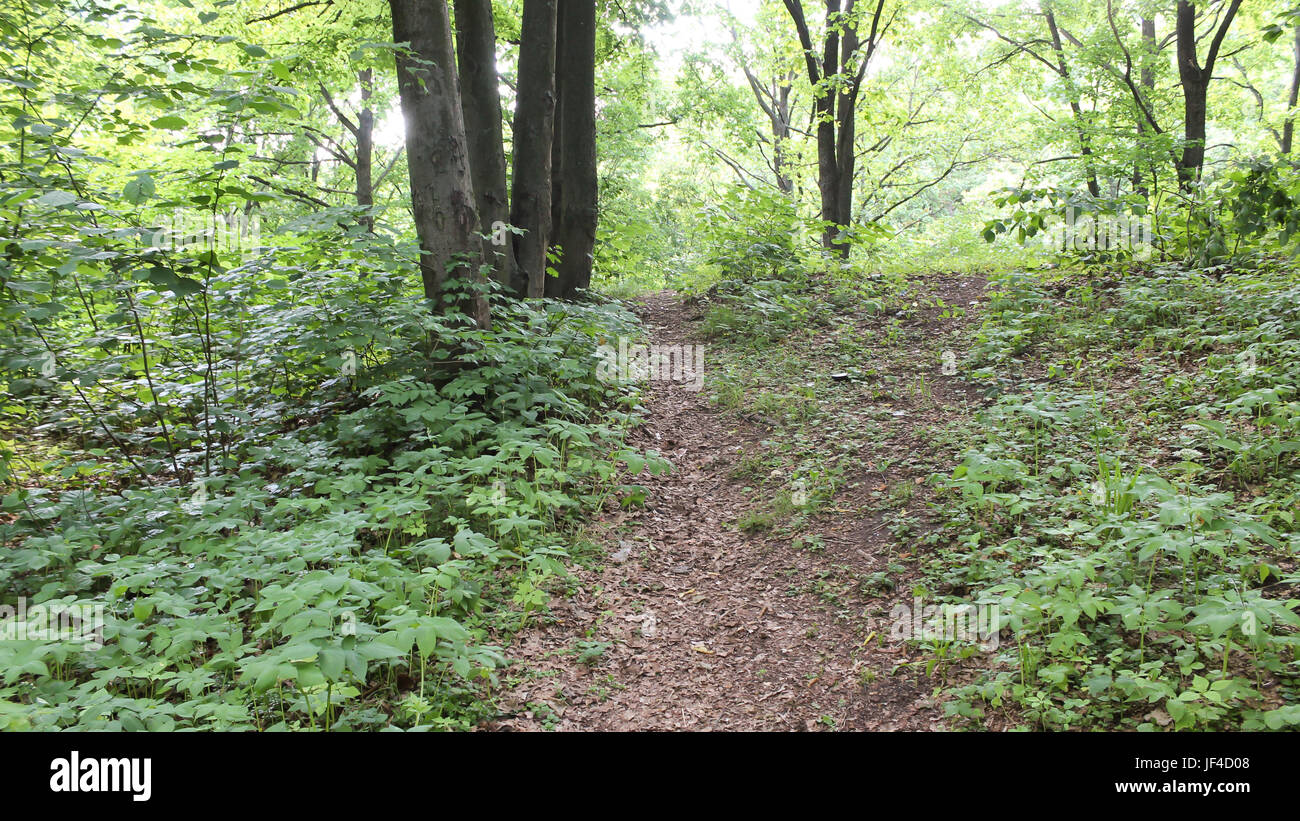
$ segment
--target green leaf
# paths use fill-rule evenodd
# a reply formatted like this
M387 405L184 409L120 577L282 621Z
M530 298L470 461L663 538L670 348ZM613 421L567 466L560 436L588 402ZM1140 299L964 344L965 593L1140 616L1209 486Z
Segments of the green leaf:
M259 693L264 692L276 683L276 674L278 665L272 661L266 661L261 666L261 670L254 683L253 687L254 691Z
M201 293L203 289L203 284L195 280L177 275L167 269L159 267L154 267L147 273L147 279L157 286L181 296L187 296Z
M370 660L382 660L402 657L404 652L390 644L377 640L358 644L355 651L363 657Z
M347 659L346 653L333 647L322 648L318 655L321 671L328 678L338 681L343 678L344 663Z
M152 128L163 130L179 130L187 127L190 124L184 119L175 115L168 115L153 120L150 124Z
M470 633L459 623L453 619L445 617L431 617L428 621L440 638L450 641L466 641L470 639Z
M430 624L423 624L416 629L415 636L415 640L421 654L429 657L435 650L438 637L438 632L434 625Z
M78 202L78 198L75 194L65 191L58 190L45 193L35 201L36 205L55 207L60 207L72 204Z
M151 176L145 173L140 173L124 187L123 197L127 202L137 205L154 196L155 192L155 184Z

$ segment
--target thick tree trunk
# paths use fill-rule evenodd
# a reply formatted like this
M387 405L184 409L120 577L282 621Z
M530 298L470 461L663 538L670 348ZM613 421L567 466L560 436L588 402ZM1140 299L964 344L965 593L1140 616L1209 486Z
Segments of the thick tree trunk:
M839 130L836 141L836 212L835 221L842 231L853 225L852 207L856 158L855 153L856 127L856 104L859 88L858 82L850 82L845 85L839 95L837 106L837 117L839 121ZM841 49L840 70L847 71L853 56L861 46L856 27L846 27L841 37ZM851 245L846 241L840 241L834 249L843 258L848 259Z
M557 136L562 132L562 139L558 140L560 158L559 175L563 182L558 221L554 227L555 243L562 251L557 270L560 276L546 280L546 295L571 299L590 285L597 218L597 176L595 135L595 49L596 17L594 0L563 0L564 9L558 20L563 26L563 46L557 53L557 84L560 90Z
M1288 99L1288 116L1284 124L1281 145L1281 154L1288 155L1292 150L1295 120L1291 113L1300 101L1300 23L1297 23L1295 28L1294 47L1294 64Z
M566 95L565 78L559 68L559 56L566 52L566 33L569 27L568 19L572 14L570 3L557 1L556 52L556 70L554 78L555 107L553 112L551 158L551 232L547 239L549 251L559 242L556 234L561 223L564 182L562 168L564 137L564 124L561 113ZM544 278L543 295L550 296L558 291L550 276Z
M361 100L361 108L358 114L356 141L355 194L357 205L366 210L359 222L367 232L374 232L374 217L371 210L374 202L373 179L373 144L374 116L370 102L373 92L373 70L368 68L358 72Z
M425 297L439 307L449 276L481 284L483 257L453 51L447 0L390 0L395 42L409 44L410 52L399 51L396 61L399 92L405 123L405 133L413 215L421 252L420 267ZM471 295L468 290L457 306L481 327L490 324L486 299L480 294Z
M552 230L551 203L553 133L554 128L557 4L560 0L524 0L519 63L518 99L514 121L513 140L514 145L511 223L527 233L515 238L514 243L519 274L516 289L532 298L545 295L547 250Z
M889 25L881 26L885 0L876 0L870 20L870 30L863 53L859 53L862 45L857 17L854 13L854 0L849 0L841 13L841 0L826 0L826 23L820 65L815 52L800 0L784 0L784 4L795 24L804 56L810 84L815 88L822 87L825 93L814 101L814 115L817 123L818 183L821 199L821 217L825 225L821 242L825 249L846 258L852 245L841 236L851 226L855 157L856 100L873 53ZM830 89L824 81L834 77L840 80ZM851 69L852 58L859 60L856 69Z
M1203 66L1199 64L1197 53L1196 26L1197 11L1194 4L1186 0L1178 0L1176 15L1177 62L1184 96L1184 136L1182 152L1177 164L1180 186L1187 189L1200 179L1204 163L1206 144L1206 130L1208 107L1207 96L1219 50L1242 0L1231 0L1213 37Z
M1199 69L1184 70L1184 62L1181 55L1179 59L1181 81L1184 95L1184 135L1183 146L1177 168L1180 184L1185 188L1200 179L1205 153L1208 83Z
M481 230L486 237L483 246L485 259L493 265L494 278L507 292L523 296L523 290L517 290L513 243L496 244L493 240L504 237L495 227L507 223L509 212L498 72L496 66L496 39L491 0L455 0L457 61L471 172Z
M821 202L822 220L827 223L823 230L823 247L827 250L847 255L847 247L840 249L839 237L844 227L840 217L840 172L836 157L837 142L836 135L836 104L838 95L827 88L817 104L818 182ZM821 72L824 78L832 77L838 73L839 33L834 21L840 10L840 0L826 0L826 31Z

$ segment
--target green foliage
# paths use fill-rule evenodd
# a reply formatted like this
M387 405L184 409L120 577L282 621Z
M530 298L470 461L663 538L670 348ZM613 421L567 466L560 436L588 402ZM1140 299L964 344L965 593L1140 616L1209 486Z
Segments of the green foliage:
M0 464L0 582L9 601L103 607L102 647L67 641L0 641L0 727L12 729L464 729L486 717L511 633L546 616L582 522L607 506L643 503L636 475L668 469L659 456L628 449L623 435L639 414L635 393L597 379L596 347L638 329L620 306L493 300L493 326L478 330L455 310L463 281L432 305L421 299L399 135L386 120L396 95L386 3L370 0L272 13L247 0L107 4L85 0L27 0L0 10ZM784 8L766 3L717 54L688 54L674 77L637 26L664 20L664 3L600 4L597 69L601 212L595 252L596 290L685 289L707 335L748 355L709 379L721 402L798 433L757 476L775 501L740 514L738 527L781 535L830 510L848 468L813 455L825 361L763 362L785 337L830 331L836 366L872 343L835 312L881 313L917 266L994 271L988 311L969 351L970 372L993 400L960 463L935 481L945 498L928 574L1002 602L1020 641L953 709L974 717L977 701L1014 707L1040 726L1223 727L1295 727L1295 514L1300 495L1300 356L1295 271L1279 262L1300 231L1300 173L1269 141L1293 113L1282 109L1295 12L1259 3L1231 30L1213 85L1205 184L1180 185L1170 172L1181 102L1171 61L1078 1L1054 4L1070 71L1044 70L1044 15L993 15L1005 37L989 37L961 4L911 4L889 24L890 61L872 66L857 104L851 262L821 254L813 98L845 83L843 73L810 84ZM1097 279L1055 280L1015 268L1047 251L976 245L1004 234L1028 244L1067 217L1151 219L1160 263ZM497 4L503 89L517 71L518 3ZM1061 258L1090 265L1130 262L1138 250L1121 244L1066 248ZM358 204L362 116L373 124L373 203ZM945 673L970 653L936 643L926 669ZM900 307L876 339L902 342L912 320ZM893 590L901 564L862 582L871 591ZM609 644L583 640L573 652L596 667ZM801 532L791 543L814 554L831 550L830 540ZM904 509L918 490L899 483L889 504ZM1145 5L1117 0L1116 19L1136 19Z
M495 299L492 329L478 329L453 309L462 283L450 282L444 302L430 305L420 297L414 242L382 217L367 231L356 205L303 207L288 191L308 183L277 177L265 188L248 167L292 142L263 132L299 114L288 68L263 48L230 35L169 33L159 21L86 2L72 14L38 1L27 18L0 11L7 83L0 90L7 150L0 154L0 318L0 377L7 397L0 409L0 583L7 603L101 607L100 643L55 639L0 641L0 720L11 729L463 729L489 716L491 687L506 659L499 644L529 618L539 618L566 567L573 525L610 500L645 495L627 480L667 463L622 444L637 412L635 393L597 379L597 347L605 338L637 335L635 319L620 307ZM180 241L167 232L180 217L198 233ZM242 231L222 236L232 219Z
M785 277L799 270L796 240L800 236L801 226L793 200L774 190L733 185L722 200L705 206L699 216L702 242L707 250L706 263L720 272L724 277L742 280L769 279Z
M760 345L768 344L797 328L805 326L819 317L818 302L808 285L797 281L764 279L746 282L726 280L713 287L706 297L710 303L704 317L702 332L712 338L750 341Z
M383 364L358 371L356 392L322 378L283 399L273 381L244 386L243 402L271 409L267 422L230 418L221 469L182 484L149 454L163 445L133 428L134 417L98 420L159 472L122 490L106 447L82 451L63 435L49 434L63 451L59 462L84 468L66 477L63 488L12 486L6 494L0 581L34 603L61 601L104 606L104 647L90 651L68 642L0 642L0 695L28 726L108 729L312 726L359 729L372 719L423 727L459 726L479 716L481 691L505 660L488 635L520 623L505 602L514 601L523 616L546 605L548 580L563 574L568 551L562 529L569 515L597 507L616 490L617 459L645 466L645 459L621 449L619 429L632 420L619 394L595 381L595 335L626 331L628 318L597 309L548 305L502 312L492 334L440 326L437 338L465 352L455 377L418 378L419 359L398 349L373 349ZM420 703L384 719L373 712L376 692L407 695ZM24 454L8 453L5 461L35 475L58 466L27 464ZM200 443L176 450L179 463L200 464ZM159 393L170 398L184 387L156 377ZM420 328L418 303L411 301L406 326ZM589 408L608 404L607 422L596 420ZM168 414L187 425L184 406L168 406ZM331 353L307 348L322 360Z
M1300 324L1288 308L1297 294L1289 271L1208 277L1202 272L1163 267L1154 273L1129 275L1102 307L1079 300L1054 301L1046 292L1051 285L1029 276L1004 279L972 356L987 378L1033 362L1065 362L1030 392L1005 394L976 420L985 440L969 449L950 476L935 476L946 521L943 532L927 538L938 550L926 571L949 584L970 586L1002 606L1003 622L1016 642L1001 656L1012 672L991 672L986 682L959 689L952 714L973 715L973 702L1008 705L1042 728L1121 725L1143 729L1278 728L1294 720L1275 703L1295 697L1300 603L1285 592L1296 577L1287 571L1300 544L1294 508L1300 473L1295 383L1300 373ZM1171 374L1156 395L1116 396L1114 383L1135 351L1145 351L1133 368L1159 385L1153 374L1193 370L1191 388Z
M1116 262L1150 253L1151 237L1142 228L1147 211L1146 198L1136 195L1115 199L1095 197L1084 191L1071 191L1048 187L1026 189L1010 187L993 194L993 203L1000 208L1011 207L1011 211L1004 216L986 221L981 235L990 244L1001 234L1011 235L1022 245L1035 238L1059 257L1088 264ZM1121 225L1123 230L1111 230Z
M1184 199L1185 208L1177 212L1171 222L1172 246L1194 264L1202 267L1221 264L1256 264L1281 250L1295 251L1294 239L1300 231L1300 164L1283 157L1277 160L1257 159L1242 162Z

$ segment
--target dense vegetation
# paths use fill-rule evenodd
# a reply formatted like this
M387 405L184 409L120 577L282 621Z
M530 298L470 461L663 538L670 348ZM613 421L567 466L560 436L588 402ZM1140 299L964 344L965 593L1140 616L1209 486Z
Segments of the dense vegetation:
M0 486L0 605L102 607L100 642L0 640L0 729L470 729L493 719L513 640L574 587L573 565L604 560L591 522L648 501L642 478L672 469L656 451L628 444L644 415L642 385L601 378L599 347L646 336L627 298L668 287L684 293L710 349L706 396L716 410L769 423L766 449L737 480L759 491L734 528L812 551L879 426L845 421L905 394L935 452L916 463L925 481L887 482L868 504L887 521L888 569L846 581L877 611L900 599L996 605L1002 614L1002 646L989 653L965 638L909 639L952 727L1275 729L1300 727L1296 550L1300 499L1300 167L1292 150L1300 67L1300 10L1285 2L1147 0L1023 2L713 3L391 0L257 4L242 0L0 0ZM936 299L928 282L970 274L987 286L977 313ZM980 397L975 416L943 415L927 380L954 378ZM950 329L941 347L907 347L904 321L931 308ZM830 580L807 582L829 602Z

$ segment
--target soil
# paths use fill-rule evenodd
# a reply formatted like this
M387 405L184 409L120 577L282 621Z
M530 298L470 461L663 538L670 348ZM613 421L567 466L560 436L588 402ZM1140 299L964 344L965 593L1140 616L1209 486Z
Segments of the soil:
M643 396L647 422L632 434L633 446L656 450L674 465L670 473L636 478L648 491L645 506L625 510L612 505L590 533L607 554L595 567L577 568L573 595L553 597L549 617L524 630L507 653L518 662L499 697L502 712L487 728L502 730L935 730L949 727L934 693L963 673L961 664L927 675L925 652L891 635L893 607L910 604L918 559L918 534L930 521L928 474L952 468L952 454L934 443L932 432L952 420L968 418L985 399L943 363L944 346L960 344L984 298L984 281L977 277L933 277L922 282L901 308L850 319L869 334L892 327L892 353L871 355L875 377L846 388L837 408L841 417L869 410L884 433L857 452L831 502L818 508L804 526L818 537L812 550L772 528L745 531L737 524L763 491L752 478L737 475L738 464L774 434L774 424L744 408L725 410L685 383L651 382ZM697 344L699 312L667 291L644 298L637 311L655 344ZM813 358L831 374L853 365L830 348L813 349ZM862 584L892 565L899 574L889 590ZM901 539L890 526L901 513L916 522ZM933 297L966 310L965 316L945 317ZM919 373L925 389L902 391ZM892 511L880 502L891 496L904 500Z

